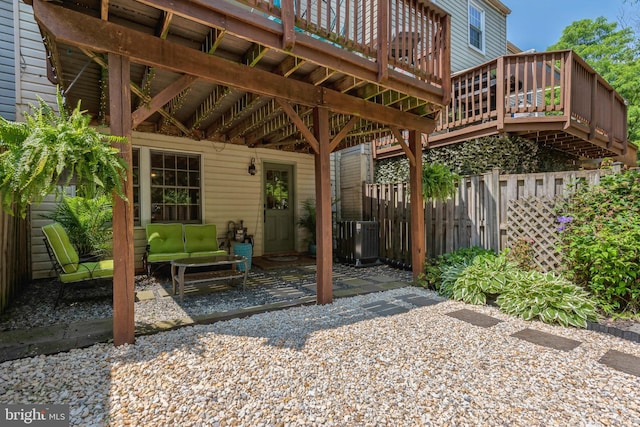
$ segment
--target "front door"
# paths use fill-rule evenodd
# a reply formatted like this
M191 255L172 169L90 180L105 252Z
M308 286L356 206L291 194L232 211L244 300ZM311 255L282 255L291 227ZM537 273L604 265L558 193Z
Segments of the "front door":
M264 184L264 252L268 254L290 252L295 250L294 186L293 179L293 166L273 163L265 163L263 180Z

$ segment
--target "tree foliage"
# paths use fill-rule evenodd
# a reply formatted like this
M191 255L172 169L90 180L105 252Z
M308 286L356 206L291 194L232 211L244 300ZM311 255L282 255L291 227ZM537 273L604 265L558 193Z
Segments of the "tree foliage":
M547 49L551 50L572 49L579 55L605 79L628 103L628 131L629 140L636 143L640 143L640 78L640 41L631 27L620 28L616 22L609 22L603 17L599 17L594 20L589 19L579 20L574 22L565 28L558 42Z

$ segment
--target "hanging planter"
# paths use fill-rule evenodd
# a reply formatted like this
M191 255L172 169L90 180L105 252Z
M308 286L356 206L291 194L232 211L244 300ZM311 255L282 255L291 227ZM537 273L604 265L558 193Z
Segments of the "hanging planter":
M100 194L110 195L114 193L126 200L123 182L126 178L127 164L119 154L119 150L110 144L117 142L126 142L126 138L107 135L99 132L90 125L91 117L80 109L80 102L71 113L66 112L62 96L59 91L57 95L58 113L40 99L37 107L32 107L33 112L25 114L25 122L10 122L0 117L0 193L2 208L10 214L16 213L24 217L28 205L41 202L48 194L59 194L62 186L70 185L73 180L78 196L93 197Z

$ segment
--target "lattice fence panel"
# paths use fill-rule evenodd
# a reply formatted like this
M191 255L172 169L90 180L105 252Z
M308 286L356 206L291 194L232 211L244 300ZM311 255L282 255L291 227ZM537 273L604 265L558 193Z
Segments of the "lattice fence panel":
M509 200L507 210L507 238L509 247L519 239L527 239L533 241L532 247L534 251L534 262L541 271L546 272L557 270L561 263L561 255L555 250L558 243L556 215L554 211L555 201L544 198L525 198L514 200Z

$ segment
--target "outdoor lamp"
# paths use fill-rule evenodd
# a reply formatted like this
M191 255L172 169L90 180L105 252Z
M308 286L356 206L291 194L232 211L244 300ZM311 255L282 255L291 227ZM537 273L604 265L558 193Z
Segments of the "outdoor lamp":
M255 164L255 158L251 158L250 164L248 168L248 173L251 175L256 175L257 170Z

